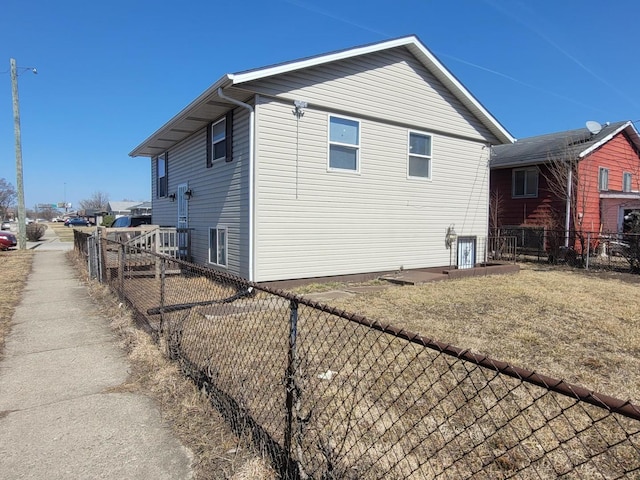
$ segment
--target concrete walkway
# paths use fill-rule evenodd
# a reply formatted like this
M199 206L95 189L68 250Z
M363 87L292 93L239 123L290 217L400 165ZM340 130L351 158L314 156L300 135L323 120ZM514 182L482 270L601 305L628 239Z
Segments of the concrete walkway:
M23 298L14 315L14 324L5 346L5 358L0 364L0 478L5 480L20 479L192 479L190 452L181 445L164 422L154 402L145 396L128 393L107 393L109 389L124 382L128 375L128 363L107 324L108 320L97 314L85 286L77 279L64 253L73 247L73 243L59 242L49 231L42 242L28 245L35 248L33 269L28 279Z

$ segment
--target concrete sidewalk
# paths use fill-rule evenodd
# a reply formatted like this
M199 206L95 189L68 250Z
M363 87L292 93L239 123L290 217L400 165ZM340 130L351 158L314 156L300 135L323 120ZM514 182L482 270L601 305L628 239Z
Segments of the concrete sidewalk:
M50 236L36 245L32 272L29 276L23 298L14 315L14 324L5 346L5 358L0 364L0 478L5 479L192 479L190 452L181 445L164 422L156 405L146 396L128 393L105 393L127 380L128 363L108 325L108 320L98 315L85 287L77 278L64 253L74 245L57 241Z

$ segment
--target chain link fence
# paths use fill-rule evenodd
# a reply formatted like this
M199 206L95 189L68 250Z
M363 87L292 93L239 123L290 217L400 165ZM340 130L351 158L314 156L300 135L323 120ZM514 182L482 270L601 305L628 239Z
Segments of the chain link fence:
M604 233L600 232L552 230L539 226L524 227L520 226L507 226L499 228L491 239L499 244L512 239L515 239L516 261L531 261L565 265L577 268L635 273L640 273L640 234L634 233Z
M101 276L123 300L130 304L169 356L192 378L240 435L251 439L256 447L269 456L284 479L404 479L601 478L640 478L640 407L424 337L216 271L104 239L86 252L97 251Z

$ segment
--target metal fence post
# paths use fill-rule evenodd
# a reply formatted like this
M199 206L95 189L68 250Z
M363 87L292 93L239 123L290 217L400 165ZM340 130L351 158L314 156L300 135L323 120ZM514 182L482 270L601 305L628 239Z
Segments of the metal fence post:
M159 303L160 309L160 322L159 331L162 335L164 328L164 314L165 296L165 292L166 284L165 286L166 272L166 263L164 258L160 257L160 299ZM159 256L156 253L156 263Z
M121 299L124 295L124 276L125 254L125 245L121 244L119 246L119 251L118 274L118 282Z
M588 232L587 235L587 249L586 262L585 269L588 270L589 268L590 247L590 232Z
M294 407L297 395L297 387L295 379L295 375L297 366L297 354L296 349L297 333L298 311L298 301L294 299L290 300L289 337L288 360L286 379L286 422L284 436L284 453L287 457L282 460L282 465L286 468L290 465L289 458L291 457L292 435L293 429Z

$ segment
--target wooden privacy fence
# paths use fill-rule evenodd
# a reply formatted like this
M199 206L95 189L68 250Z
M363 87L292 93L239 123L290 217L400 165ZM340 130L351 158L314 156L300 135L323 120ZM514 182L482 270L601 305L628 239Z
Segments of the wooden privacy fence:
M424 337L229 275L156 253L103 239L101 251L120 250L115 269L103 268L102 278L137 312L162 347L206 393L236 431L253 439L254 445L270 457L284 479L321 479L552 478L638 478L640 474L640 408L631 404Z

